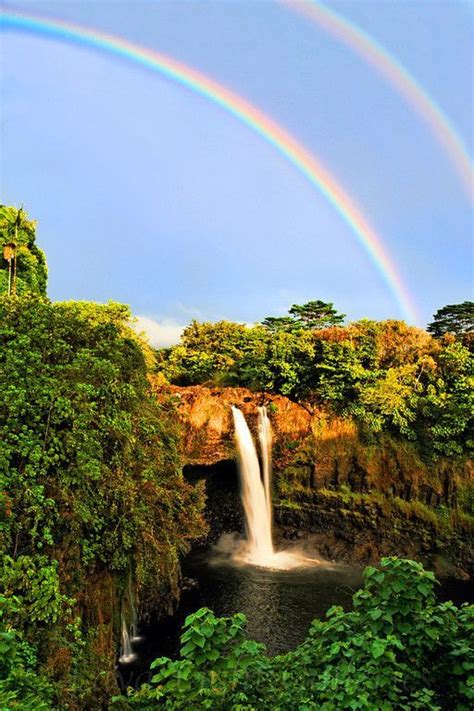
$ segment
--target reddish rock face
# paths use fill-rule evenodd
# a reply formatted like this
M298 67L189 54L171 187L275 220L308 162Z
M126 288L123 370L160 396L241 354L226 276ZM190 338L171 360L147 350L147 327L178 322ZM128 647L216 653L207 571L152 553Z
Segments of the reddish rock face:
M231 409L232 404L242 410L253 433L256 434L257 425L258 407L263 405L267 407L276 443L280 440L299 442L311 431L311 415L305 408L282 396L259 392L254 393L244 388L225 388L198 386L181 387L166 386L166 394L173 398L183 430L183 458L186 465L210 465L226 459L235 459L234 432Z
M432 506L443 503L451 507L455 502L457 488L472 480L472 464L462 461L440 460L434 464L423 461L414 444L381 433L369 443L361 437L356 422L318 408L296 403L283 396L262 392L254 392L241 387L171 386L152 377L152 385L159 400L168 401L172 398L181 426L182 465L201 466L213 465L224 460L236 460L232 404L242 410L253 434L257 436L258 406L266 405L273 432L273 458L275 481L286 485L280 491L281 496L293 498L301 488L311 490L348 488L353 493L379 492L385 496L396 497L406 501L417 500Z

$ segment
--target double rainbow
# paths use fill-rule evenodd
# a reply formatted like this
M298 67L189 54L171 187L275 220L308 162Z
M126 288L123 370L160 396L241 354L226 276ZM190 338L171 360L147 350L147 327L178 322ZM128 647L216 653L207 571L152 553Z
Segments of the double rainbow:
M458 174L467 196L472 200L474 199L474 168L467 150L448 117L404 66L375 39L355 24L315 0L278 0L286 7L297 12L318 25L325 31L351 48L389 82L423 120L448 156Z
M228 89L202 73L170 57L132 43L122 38L61 20L35 16L31 14L2 10L0 14L1 25L4 29L28 32L79 45L115 55L157 72L213 102L253 130L277 150L326 197L365 249L385 281L405 318L413 323L418 320L411 298L381 240L360 209L318 159L277 123L259 109Z

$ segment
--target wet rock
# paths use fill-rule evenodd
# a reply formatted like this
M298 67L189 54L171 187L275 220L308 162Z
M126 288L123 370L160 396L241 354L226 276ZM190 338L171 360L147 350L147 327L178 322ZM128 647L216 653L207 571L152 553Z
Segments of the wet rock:
M455 532L442 534L431 521L412 515L408 516L393 506L369 506L355 500L349 503L343 495L320 495L315 492L308 495L308 500L298 507L281 505L275 507L276 522L287 527L286 538L295 541L301 534L314 536L314 544L324 558L365 565L378 563L382 557L394 555L419 560L442 577L454 577L461 580L468 580L474 576L474 562L473 557L474 543L472 535L466 532L462 538Z

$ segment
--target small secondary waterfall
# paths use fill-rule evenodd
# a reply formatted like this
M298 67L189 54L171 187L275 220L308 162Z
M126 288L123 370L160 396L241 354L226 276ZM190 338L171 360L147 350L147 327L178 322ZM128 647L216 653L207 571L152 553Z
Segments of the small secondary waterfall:
M122 640L121 651L119 661L121 663L128 663L134 660L135 656L133 652L131 641L128 629L127 624L124 617L122 617Z
M234 420L236 441L238 452L242 494L242 502L244 510L247 536L247 557L248 561L258 565L268 565L274 555L274 551L272 539L272 526L271 503L267 498L266 492L270 490L270 463L267 446L268 442L267 432L269 425L265 421L266 413L261 413L262 429L262 436L265 440L266 462L267 475L265 487L262 481L259 462L254 442L243 413L233 405L232 410Z
M136 603L136 596L133 590L132 577L130 577L128 595L130 607L131 614L130 633L129 631L130 638L132 643L140 641L142 639L138 633L138 617Z
M128 595L122 608L121 623L121 644L119 660L120 664L126 664L136 660L136 655L133 649L135 643L139 642L143 639L138 633L138 619L136 599L134 592L134 587L131 572L130 574L128 588Z

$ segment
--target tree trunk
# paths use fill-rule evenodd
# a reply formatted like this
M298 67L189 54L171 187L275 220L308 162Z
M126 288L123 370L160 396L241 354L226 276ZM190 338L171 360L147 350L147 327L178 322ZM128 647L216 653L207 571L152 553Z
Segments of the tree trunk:
M12 290L12 295L16 295L16 283L17 263L17 258L16 251L15 251L13 259L13 269Z
M16 295L16 268L17 264L16 262L17 256L18 234L18 225L16 222L15 227L15 244L13 256L14 263L13 266L13 272L12 291L12 295ZM18 218L19 213L17 215L17 222Z

